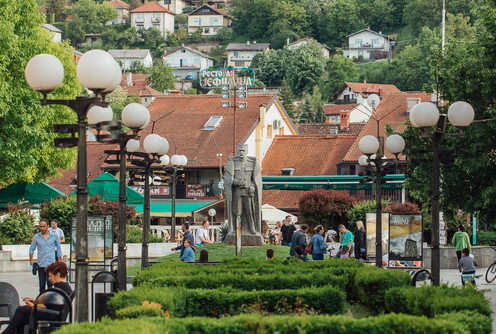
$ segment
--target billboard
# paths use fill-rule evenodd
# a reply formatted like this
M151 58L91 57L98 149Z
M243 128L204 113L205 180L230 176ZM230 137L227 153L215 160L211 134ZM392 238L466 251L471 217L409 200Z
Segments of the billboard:
M224 85L229 85L233 87L237 86L241 86L252 87L255 82L255 73L253 69L249 68L227 68L223 69L205 69L200 72L200 85L204 88L210 89L211 88L220 88Z
M113 216L88 216L87 223L87 227L88 257L89 261L102 261L106 259L111 259L113 256ZM74 216L72 220L71 237L71 261L75 261L76 249L75 245L76 243L76 226L77 222Z
M422 261L422 214L390 214L389 225L389 260L408 261Z
M366 213L366 234L367 238L366 242L367 248L367 255L375 256L376 252L376 213ZM383 255L387 254L388 249L389 229L389 213L382 213L382 223L381 221L382 227L382 253Z

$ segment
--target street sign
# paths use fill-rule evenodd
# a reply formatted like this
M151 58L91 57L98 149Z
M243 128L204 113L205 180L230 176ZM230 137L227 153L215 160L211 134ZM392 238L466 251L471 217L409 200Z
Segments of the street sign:
M249 68L226 68L224 69L205 69L200 72L200 85L204 88L220 88L224 85L228 85L234 87L241 86L252 87L255 82L255 73L253 69Z

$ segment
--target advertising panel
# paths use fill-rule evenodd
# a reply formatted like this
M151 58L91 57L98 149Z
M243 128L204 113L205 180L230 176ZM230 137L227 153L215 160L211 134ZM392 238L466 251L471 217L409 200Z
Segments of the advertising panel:
M408 261L422 261L422 214L390 214L389 241L389 260Z
M88 257L89 261L102 261L113 257L113 216L88 216L87 225L88 241ZM76 239L76 218L73 216L71 230L71 261L75 261Z
M220 88L224 85L229 85L233 87L238 86L243 86L252 87L255 82L255 73L253 69L249 68L227 68L223 69L205 69L200 72L200 83L203 88Z
M366 232L367 238L366 242L367 248L367 256L375 256L376 252L376 213L366 213ZM389 228L388 230L389 224L389 213L382 213L382 255L387 254L388 248Z

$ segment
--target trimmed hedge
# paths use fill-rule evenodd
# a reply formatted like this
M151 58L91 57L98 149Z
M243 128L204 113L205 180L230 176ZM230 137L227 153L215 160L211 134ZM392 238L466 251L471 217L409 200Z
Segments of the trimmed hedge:
M108 306L113 315L121 310L131 306L140 306L145 301L158 303L162 305L162 311L167 310L171 316L177 317L200 316L215 317L223 315L241 314L243 305L247 306L262 302L268 312L274 312L283 301L288 305L294 305L298 298L309 309L313 308L317 313L333 314L342 312L344 308L345 294L337 288L326 286L319 288L306 288L295 290L254 291L243 291L227 288L214 290L177 288L175 289L147 287L143 286L131 290L117 293L109 302Z
M266 333L293 334L303 332L317 334L355 334L390 333L403 334L471 333L469 328L478 328L477 323L480 319L477 315L473 317L464 313L446 314L446 318L430 319L423 317L399 314L390 314L356 320L352 317L323 315L313 316L272 316L262 317L258 315L244 315L217 319L209 318L165 319L155 318L133 319L114 321L106 319L96 323L79 323L65 326L55 334L91 334L95 333L118 334L127 332L157 334L161 333L180 334L227 333L231 334ZM485 331L472 333L491 333Z
M115 315L116 319L133 319L147 317L164 317L164 313L161 309L134 305L135 306L130 306L120 310L117 310Z
M415 315L423 315L431 318L443 313L467 310L472 311L476 311L481 314L490 317L491 315L491 310L488 302L481 291L471 288L462 289L445 285L437 286L424 286L420 288L411 287L397 288L393 288L386 292L385 301L387 311L405 313Z

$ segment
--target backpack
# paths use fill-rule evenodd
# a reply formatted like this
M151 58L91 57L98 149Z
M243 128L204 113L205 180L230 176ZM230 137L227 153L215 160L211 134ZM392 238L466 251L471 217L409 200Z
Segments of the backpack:
M313 252L313 241L310 241L305 249L305 252L310 254L311 253Z

